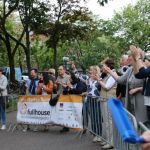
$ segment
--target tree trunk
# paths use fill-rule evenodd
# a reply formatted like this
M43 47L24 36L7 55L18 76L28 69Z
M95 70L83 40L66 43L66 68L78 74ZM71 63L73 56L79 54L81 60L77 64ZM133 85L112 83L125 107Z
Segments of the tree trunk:
M6 36L6 44L5 42L7 51L8 59L9 63L10 71L9 79L7 79L11 81L11 82L15 81L15 72L14 67L15 69L14 61L14 57L11 52L11 47L9 39L9 36L8 38L6 34L5 38Z
M53 48L54 52L53 61L54 69L57 70L57 49L56 44Z
M12 57L8 57L9 61L10 71L10 81L13 82L16 80L15 77L15 68L14 70L15 67L14 62L14 58Z
M28 26L27 26L25 31L26 33L26 48L25 52L26 56L26 61L27 65L28 75L30 74L31 65L30 54L30 39L29 35Z

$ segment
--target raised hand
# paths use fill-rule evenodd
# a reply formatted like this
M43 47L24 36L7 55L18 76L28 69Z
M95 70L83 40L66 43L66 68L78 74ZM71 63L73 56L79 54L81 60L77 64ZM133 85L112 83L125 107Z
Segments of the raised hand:
M131 45L130 44L130 49L132 56L135 60L139 59L141 56L141 49L136 47L137 46Z
M143 150L150 150L150 131L147 131L143 133L141 137L146 141L146 143L142 145Z

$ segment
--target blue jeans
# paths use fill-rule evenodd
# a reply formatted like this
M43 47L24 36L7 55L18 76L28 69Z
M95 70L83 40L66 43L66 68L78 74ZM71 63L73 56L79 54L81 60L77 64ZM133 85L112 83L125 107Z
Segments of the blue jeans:
M2 125L5 125L6 123L6 116L5 105L5 101L6 97L0 96L0 118Z

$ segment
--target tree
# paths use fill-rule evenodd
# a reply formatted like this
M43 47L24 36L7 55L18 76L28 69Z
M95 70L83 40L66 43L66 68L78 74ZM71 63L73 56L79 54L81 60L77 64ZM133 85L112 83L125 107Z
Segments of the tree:
M32 26L34 26L35 27L40 25L42 21L43 23L44 21L44 19L48 17L45 17L48 9L44 6L47 3L44 3L39 0L20 0L17 5L15 10L19 12L19 16L23 27L25 38L25 43L21 43L20 41L20 44L23 48L26 56L26 60L28 72L28 74L31 68L31 54L30 39L30 35ZM12 8L16 2L15 0L8 0L9 6L9 8Z
M149 19L150 5L150 1L146 0L141 0L134 6L128 5L123 11L116 13L110 24L112 24L111 25L112 36L114 36L114 38L120 42L120 46L125 49L127 49L130 44L134 44L144 49L146 48L144 47L150 43L150 37L149 39L150 32ZM108 26L107 27L108 29Z
M24 34L24 29L22 32L19 37L15 37L17 36L11 34L11 32L9 32L9 27L11 26L7 26L9 18L9 16L13 13L17 6L19 2L19 0L16 0L14 4L13 6L12 4L12 7L8 9L7 2L6 0L2 2L2 8L0 14L0 40L2 40L6 48L7 53L8 57L9 64L10 68L10 80L13 81L15 80L14 62L14 57L17 50L20 44L19 44L22 39Z
M85 34L90 30L93 29L95 29L90 26L89 26L88 22L92 21L90 14L90 13L87 8L80 6L80 0L70 0L72 1L64 0L57 0L57 3L55 4L47 3L47 5L50 9L49 14L49 20L45 25L44 23L37 27L40 27L38 28L33 27L34 31L39 34L42 33L49 36L49 41L48 39L47 43L53 50L54 56L53 58L54 66L56 69L57 63L57 51L58 46L59 46L66 41L74 40L78 38L85 38Z

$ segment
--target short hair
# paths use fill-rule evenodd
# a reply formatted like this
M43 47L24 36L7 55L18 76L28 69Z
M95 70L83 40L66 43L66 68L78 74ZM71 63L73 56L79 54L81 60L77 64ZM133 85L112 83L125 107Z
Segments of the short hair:
M99 66L95 65L94 67L93 65L93 69L98 73L96 74L100 74L100 70Z
M63 70L66 70L65 66L63 65L58 66L63 68Z
M126 59L127 60L128 59L128 55L125 54L121 56L121 59Z
M114 69L114 65L115 65L113 60L111 59L107 59L105 62L105 63L110 69Z
M50 68L48 71L48 72L53 74L54 76L55 74L55 69L54 68Z
M31 68L30 72L31 71L34 70L36 74L37 72L38 74L38 69L36 68Z

